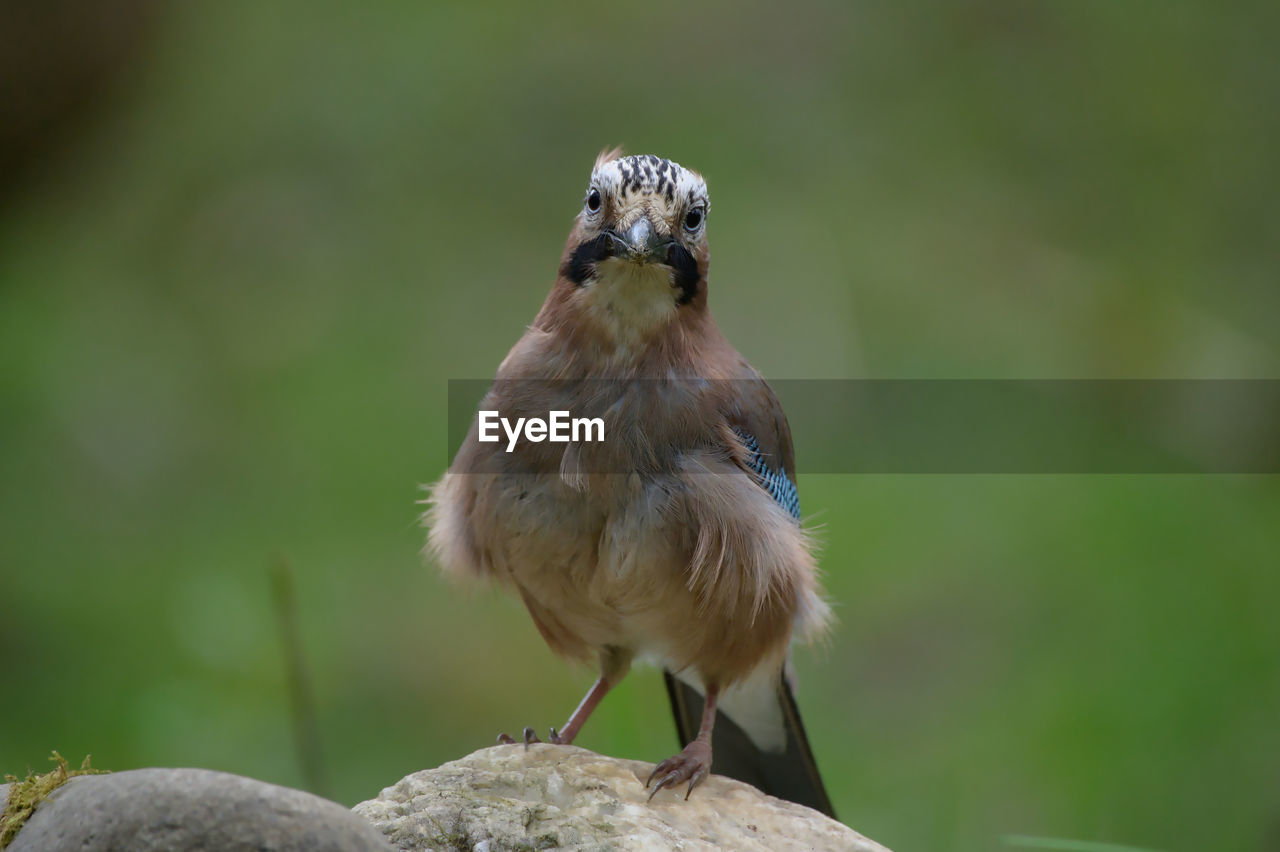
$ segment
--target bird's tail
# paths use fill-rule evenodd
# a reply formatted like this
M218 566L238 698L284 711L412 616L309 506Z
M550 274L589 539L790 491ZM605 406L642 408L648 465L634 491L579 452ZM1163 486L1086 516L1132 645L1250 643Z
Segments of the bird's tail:
M790 685L784 674L749 691L722 698L713 730L712 756L714 772L751 784L767 794L813 808L833 818L835 814L814 760ZM681 746L687 745L697 736L705 698L693 685L665 670L664 676Z

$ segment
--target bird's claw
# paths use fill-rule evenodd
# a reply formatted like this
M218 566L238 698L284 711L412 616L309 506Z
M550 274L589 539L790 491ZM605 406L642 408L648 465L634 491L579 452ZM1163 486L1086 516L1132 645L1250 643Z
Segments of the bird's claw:
M687 800L692 791L709 773L711 762L711 749L708 743L696 740L691 743L679 754L663 761L656 766L645 783L645 787L653 786L648 798L650 802L658 791L669 787L673 788L683 781L689 781L685 796ZM659 779L654 783L655 778Z
M530 744L543 742L537 735L532 726L527 726L523 729L522 736L522 740L527 751ZM567 742L561 738L556 728L552 727L550 730L549 742L553 744L564 744ZM504 732L499 734L497 738L498 744L516 744L518 741Z

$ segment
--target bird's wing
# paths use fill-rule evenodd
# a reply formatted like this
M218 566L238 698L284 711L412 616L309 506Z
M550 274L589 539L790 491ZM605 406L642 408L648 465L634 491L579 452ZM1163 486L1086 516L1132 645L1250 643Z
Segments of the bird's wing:
M757 373L750 378L732 381L733 392L725 413L725 424L733 437L727 441L732 458L794 518L800 519L800 503L795 481L795 455L789 424L781 405L772 389Z
M819 773L786 674L767 667L722 692L713 737L714 771L748 783L772 795L805 805L834 817L834 811ZM759 375L750 370L750 378L733 380L723 413L722 438L733 460L798 523L801 508L795 483L795 462L790 427L776 395ZM697 734L705 698L700 682L687 671L674 674L668 670L664 675L681 745L687 745Z

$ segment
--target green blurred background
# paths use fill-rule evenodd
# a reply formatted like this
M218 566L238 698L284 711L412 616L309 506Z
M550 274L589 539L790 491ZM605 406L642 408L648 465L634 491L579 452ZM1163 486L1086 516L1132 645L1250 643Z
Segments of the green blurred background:
M704 172L711 186L712 306L727 335L769 377L1280 377L1279 88L1276 3L1058 2L565 5L285 2L0 3L0 155L0 773L44 769L50 749L109 768L197 765L320 790L350 805L402 777L491 743L497 731L561 723L592 677L552 658L518 603L495 592L453 589L421 562L416 499L446 465L446 379L488 377L543 301L595 154L609 144L665 155ZM991 850L1011 833L1116 842L1167 850L1280 850L1280 488L1271 476L804 476L804 510L821 524L827 584L841 621L827 647L798 654L802 710L838 810L847 823L897 850ZM657 761L675 747L659 677L641 670L608 699L578 742L610 754ZM300 768L270 567L281 558L292 568L327 782L311 783Z

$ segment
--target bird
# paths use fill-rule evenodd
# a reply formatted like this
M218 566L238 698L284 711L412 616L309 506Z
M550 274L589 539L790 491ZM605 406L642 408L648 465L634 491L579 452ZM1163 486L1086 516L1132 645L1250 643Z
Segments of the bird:
M602 440L554 442L525 431L525 441L481 440L478 414L449 467L424 500L427 550L447 575L488 579L518 594L545 643L559 656L596 665L599 676L563 726L550 728L551 743L570 744L607 693L639 662L661 666L682 750L657 764L645 783L650 795L685 784L685 799L712 769L775 795L835 816L795 703L791 645L823 636L832 615L820 583L813 536L801 521L791 429L777 397L764 379L720 332L708 309L708 189L701 174L657 155L625 155L616 147L597 156L549 293L531 325L503 360L477 412L495 412L514 422L555 411L600 414ZM541 739L526 726L525 748Z

